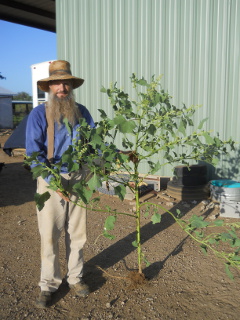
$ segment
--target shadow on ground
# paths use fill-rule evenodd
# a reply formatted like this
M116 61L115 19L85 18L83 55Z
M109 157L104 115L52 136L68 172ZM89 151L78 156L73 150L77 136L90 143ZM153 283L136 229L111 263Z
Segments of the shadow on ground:
M16 163L7 163L3 168L0 174L0 207L13 205L16 206L23 204L27 202L33 201L36 190L36 181L32 179L32 176L30 172L24 168L22 162L18 162Z
M93 258L86 262L85 267L85 277L86 281L90 286L92 292L98 289L106 282L103 276L103 272L98 267L98 266L102 269L107 269L113 266L120 261L124 261L126 269L130 271L126 265L124 258L137 249L131 245L137 235L133 232L107 248ZM166 229L176 222L171 216L166 212L162 214L162 218L161 223L156 224L148 223L141 228L141 234L142 244L143 244L152 238L157 234ZM177 254L182 251L182 247L188 237L187 235L172 251L173 252L168 253L165 259L154 263L144 269L143 272L145 274L146 278L150 280L158 276L159 272L163 267L168 258L172 256ZM205 219L212 211L212 209L207 212ZM173 207L171 211L174 212L175 207Z

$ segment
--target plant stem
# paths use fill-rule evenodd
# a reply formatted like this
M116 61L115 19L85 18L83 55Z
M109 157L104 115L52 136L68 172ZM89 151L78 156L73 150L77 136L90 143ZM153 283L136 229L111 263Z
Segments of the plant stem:
M238 265L238 261L234 261L228 258L228 256L224 253L226 252L221 252L213 248L206 240L209 237L207 237L204 239L199 239L192 234L192 231L188 231L184 226L183 223L187 223L183 220L181 220L175 217L175 215L170 211L163 207L163 206L155 204L151 202L146 202L141 205L152 205L156 207L159 207L165 210L165 212L166 212L171 215L171 216L184 232L185 232L194 240L200 244L205 246L213 252L217 257L227 261L228 264L235 267L240 270L240 266Z
M141 242L140 225L140 214L139 197L139 193L137 189L136 192L136 237L137 245L138 263L138 267L139 273L142 273L142 269L141 248Z
M136 218L136 215L134 214L132 214L124 212L117 212L114 210L106 210L97 208L93 208L91 205L90 208L85 204L80 204L83 202L76 201L78 202L70 200L70 202L80 207L84 208L88 208L92 211L95 212L99 212L108 214L121 215L130 216L128 217Z

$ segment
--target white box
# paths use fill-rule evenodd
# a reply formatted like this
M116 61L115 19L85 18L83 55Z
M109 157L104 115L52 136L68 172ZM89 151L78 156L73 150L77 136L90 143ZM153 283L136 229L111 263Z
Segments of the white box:
M221 217L234 218L240 218L240 202L233 202L235 201L230 202L226 202L222 201L224 202L220 202L220 215Z

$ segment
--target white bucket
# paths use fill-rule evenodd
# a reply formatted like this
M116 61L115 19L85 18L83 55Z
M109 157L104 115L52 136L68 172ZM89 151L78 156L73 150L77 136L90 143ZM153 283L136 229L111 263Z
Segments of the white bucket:
M228 179L224 180L212 180L210 184L210 195L211 199L220 202L224 201L227 202L232 201L236 202L240 202L240 183L236 181L232 180L226 180Z

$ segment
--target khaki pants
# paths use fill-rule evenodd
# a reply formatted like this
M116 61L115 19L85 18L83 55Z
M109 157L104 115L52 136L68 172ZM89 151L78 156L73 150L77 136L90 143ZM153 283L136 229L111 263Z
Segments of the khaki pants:
M56 192L47 188L48 184L39 176L37 183L37 192L41 194L47 191L50 192L51 196L45 203L44 208L40 211L37 210L38 221L38 225L41 238L41 276L39 284L41 291L49 291L53 292L57 290L62 281L59 260L59 239L63 228L65 232L66 258L68 270L67 275L67 280L69 284L74 284L80 281L83 273L83 247L86 241L86 209L69 202L64 201ZM64 188L67 189L87 174L87 170L81 170L80 172L72 174L63 174L62 177ZM76 195L72 194L71 196L71 200L76 201L77 199Z

